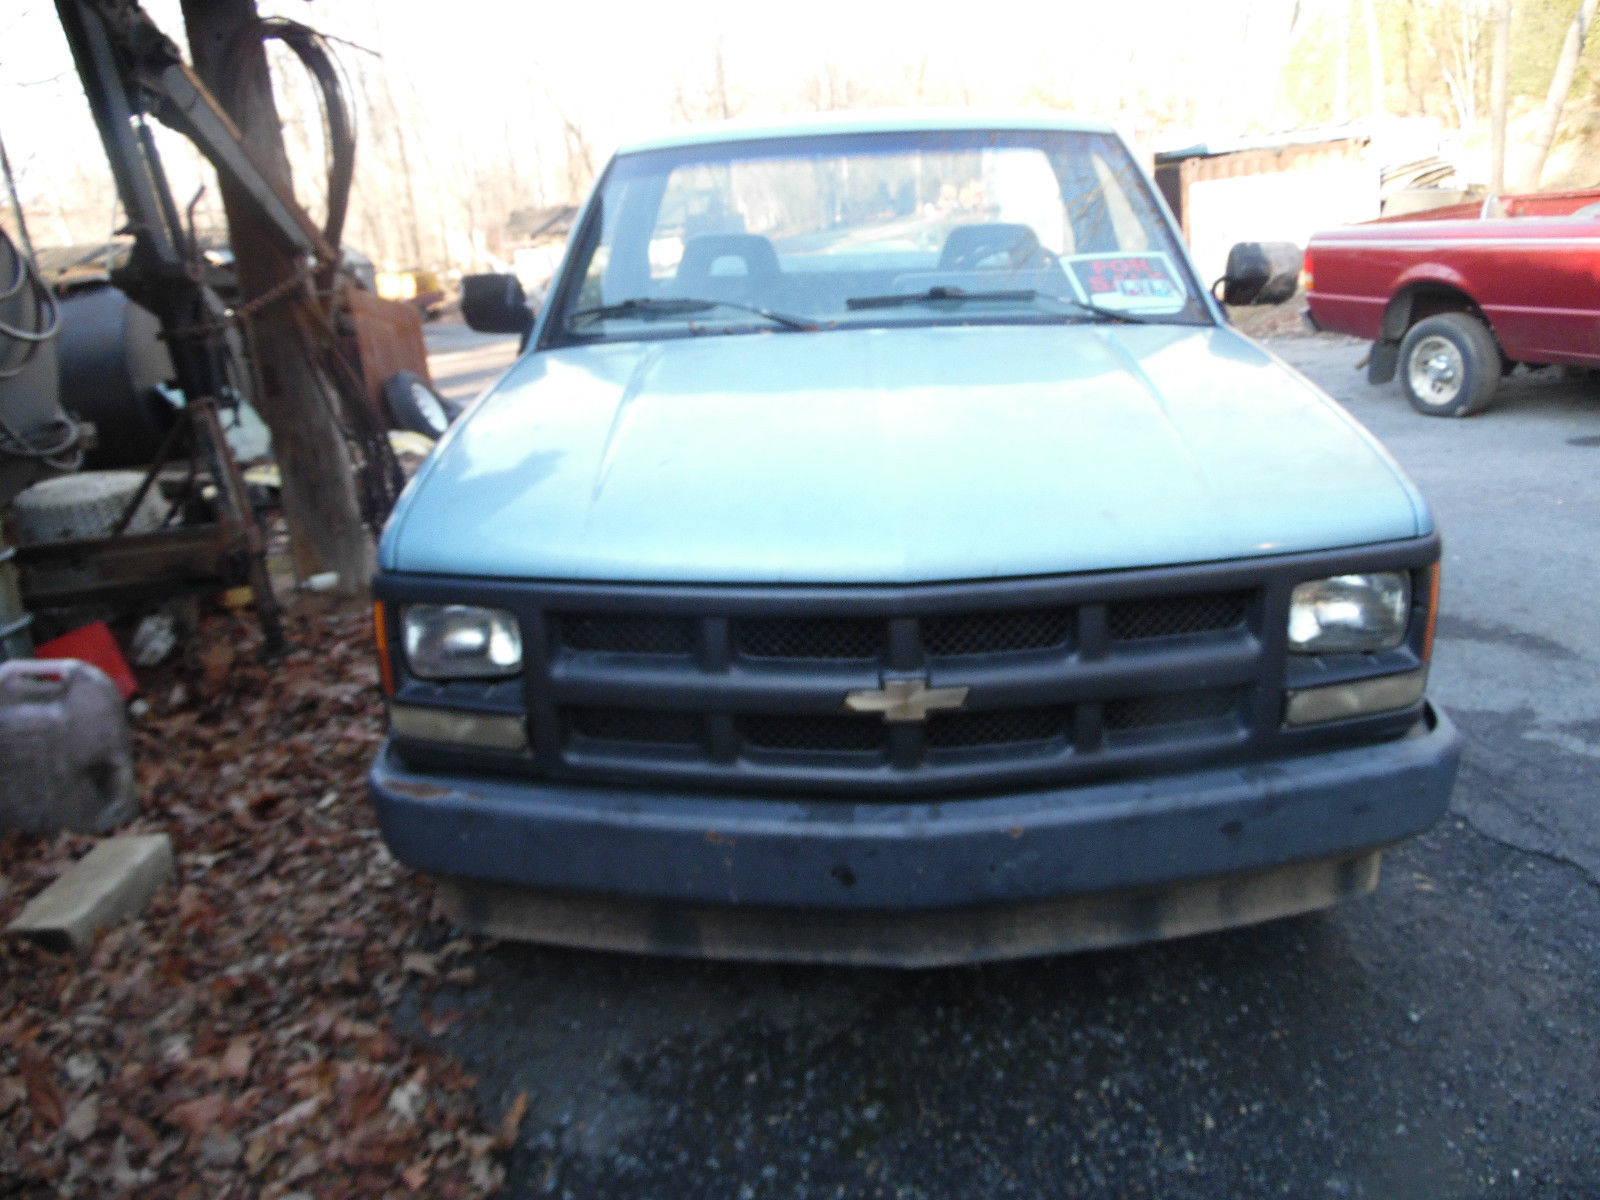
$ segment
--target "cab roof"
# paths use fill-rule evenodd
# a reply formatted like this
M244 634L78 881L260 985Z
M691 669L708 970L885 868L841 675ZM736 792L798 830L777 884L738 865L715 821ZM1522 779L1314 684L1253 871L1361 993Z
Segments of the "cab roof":
M1104 121L1088 120L1049 110L922 109L900 110L860 110L811 115L756 119L745 118L701 123L619 146L617 156L659 150L779 138L871 133L910 133L988 130L1111 133L1113 127Z

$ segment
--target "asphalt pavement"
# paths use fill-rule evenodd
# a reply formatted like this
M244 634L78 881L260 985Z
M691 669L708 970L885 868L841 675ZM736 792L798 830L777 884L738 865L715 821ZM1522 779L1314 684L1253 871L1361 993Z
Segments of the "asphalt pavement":
M496 944L474 955L475 985L439 992L426 1004L465 1012L440 1041L476 1072L491 1117L526 1090L531 1106L511 1161L510 1195L627 1198L1134 1196L1228 1200L1256 1197L1600 1197L1600 608L1600 383L1518 372L1486 414L1466 420L1425 419L1408 409L1397 385L1371 389L1356 366L1366 347L1343 339L1293 336L1268 345L1338 399L1388 446L1430 500L1445 538L1444 591L1431 694L1456 719L1468 743L1450 814L1434 831L1388 854L1378 893L1332 911L1251 929L1132 949L964 969L912 972L709 964Z

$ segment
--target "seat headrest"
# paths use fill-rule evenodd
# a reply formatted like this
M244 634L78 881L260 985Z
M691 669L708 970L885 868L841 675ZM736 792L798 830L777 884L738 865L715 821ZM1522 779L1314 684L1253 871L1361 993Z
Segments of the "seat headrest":
M676 274L678 281L710 279L715 262L725 258L736 258L744 262L746 275L752 278L769 278L781 274L776 251L768 239L757 234L700 234L687 239Z
M983 261L996 256L1006 255L1010 266L1017 267L1029 264L1040 250L1039 238L1030 226L1018 223L990 222L956 226L948 235L939 259L939 269L972 269Z

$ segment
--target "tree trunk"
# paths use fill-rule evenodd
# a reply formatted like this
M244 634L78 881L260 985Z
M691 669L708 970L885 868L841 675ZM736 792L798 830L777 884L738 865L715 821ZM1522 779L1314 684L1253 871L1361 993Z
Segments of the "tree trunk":
M1385 94L1385 78L1380 29L1377 19L1374 0L1363 0L1363 15L1369 67L1370 117L1375 120L1384 116L1386 111Z
M734 115L728 93L724 61L724 40L719 36L715 44L714 75L714 92L719 116L724 120L729 119Z
M1491 150L1489 191L1497 197L1505 189L1506 132L1508 97L1509 37L1510 32L1512 0L1498 0L1494 18L1495 24L1491 68L1490 95Z
M1533 191L1539 187L1545 164L1555 139L1559 123L1587 37L1588 32L1600 0L1583 0L1568 29L1549 88L1537 132L1533 140L1530 159L1525 168L1521 185L1524 190Z
M1350 37L1349 16L1349 0L1342 0L1334 23L1338 42L1337 49L1335 88L1332 122L1336 125L1343 125L1349 121L1349 83L1350 65L1349 42Z
M367 589L373 568L373 549L362 519L349 452L334 417L340 402L295 317L293 298L263 307L254 318L255 349L261 385L256 401L272 436L273 452L281 473L283 505L296 577L336 571L342 591L354 595ZM244 143L262 169L288 185L290 176L263 44L247 31L258 20L254 0L181 0L195 70L242 131ZM294 273L297 266L247 199L225 179L220 180L242 299L260 295Z

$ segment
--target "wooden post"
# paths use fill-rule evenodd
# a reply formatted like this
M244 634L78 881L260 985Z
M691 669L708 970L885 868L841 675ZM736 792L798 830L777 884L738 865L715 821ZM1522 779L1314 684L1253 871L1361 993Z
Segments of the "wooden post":
M339 574L341 592L358 595L369 585L374 563L373 547L362 520L351 458L336 418L340 402L295 314L298 296L263 307L253 318L261 392L256 401L272 435L273 451L281 472L283 505L297 578L330 571ZM244 142L262 168L288 185L290 178L264 47L251 31L258 18L254 0L181 0L194 69L242 131ZM223 179L221 185L242 300L259 296L295 273L298 264L280 249L269 227L260 222L248 201Z

